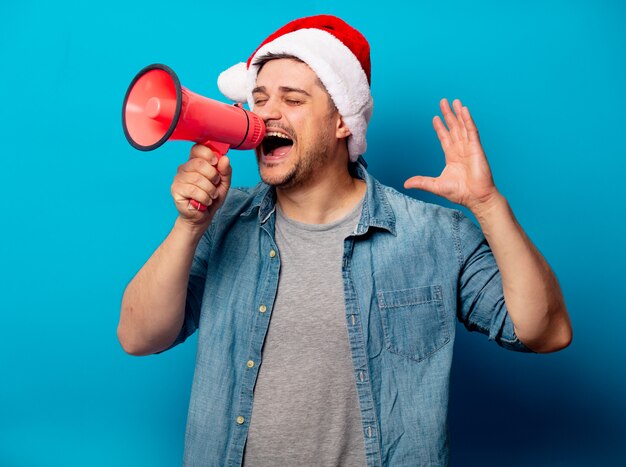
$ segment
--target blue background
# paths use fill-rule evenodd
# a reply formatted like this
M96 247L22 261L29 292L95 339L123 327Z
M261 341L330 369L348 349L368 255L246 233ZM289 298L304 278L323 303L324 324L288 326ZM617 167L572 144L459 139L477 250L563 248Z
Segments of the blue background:
M626 69L626 8L621 1L552 1L340 2L312 1L291 4L203 1L49 2L25 0L0 4L0 200L2 212L0 245L0 464L10 466L167 466L180 465L188 400L194 363L195 339L163 355L140 358L124 355L115 337L123 288L168 232L176 216L168 191L177 166L187 159L189 143L172 142L149 154L136 151L125 141L120 124L122 98L131 79L143 66L158 61L172 66L188 89L221 100L215 81L219 72L246 57L271 32L296 17L325 12L340 15L367 35L372 47L374 110L366 158L375 177L401 190L404 179L416 174L438 175L444 157L431 125L440 97L462 98L474 115L497 183L528 233L552 265L562 285L574 325L574 344L560 353L534 357L505 351L478 335L459 330L452 380L450 415L453 465L551 466L556 465L626 465L626 361L623 343L626 309L623 298L625 254L624 206ZM254 184L258 177L252 152L231 152L236 185ZM448 205L446 201L414 190L411 196Z

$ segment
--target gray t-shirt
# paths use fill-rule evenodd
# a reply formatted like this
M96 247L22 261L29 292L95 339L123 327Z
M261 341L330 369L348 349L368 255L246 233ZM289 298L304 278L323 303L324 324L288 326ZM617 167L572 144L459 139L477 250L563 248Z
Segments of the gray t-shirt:
M269 328L262 353L262 361L254 392L254 402L243 463L248 467L271 466L365 466L364 441L355 383L355 376L348 339L341 266L344 239L356 229L362 203L358 203L354 210L341 220L329 224L315 225L301 223L287 218L277 209L275 234L281 262L279 285Z

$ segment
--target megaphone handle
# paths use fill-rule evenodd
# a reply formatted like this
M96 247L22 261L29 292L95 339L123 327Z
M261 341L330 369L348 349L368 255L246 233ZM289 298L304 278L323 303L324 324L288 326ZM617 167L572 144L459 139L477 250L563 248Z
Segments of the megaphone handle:
M230 147L231 146L226 143L212 141L208 141L201 144L212 150L217 155L218 161L227 152ZM190 199L189 204L192 208L197 210L203 212L207 210L207 206L202 204L196 200Z

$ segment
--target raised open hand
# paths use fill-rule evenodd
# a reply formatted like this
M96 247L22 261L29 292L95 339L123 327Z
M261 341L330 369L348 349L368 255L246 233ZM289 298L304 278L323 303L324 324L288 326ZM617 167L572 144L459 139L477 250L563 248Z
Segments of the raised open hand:
M414 176L405 181L404 187L425 190L467 207L473 212L493 199L498 193L493 180L490 168L482 147L477 129L467 107L462 106L461 101L457 99L453 101L454 112L445 98L440 101L440 106L446 125L442 121L438 115L433 118L433 125L445 154L446 165L439 177Z

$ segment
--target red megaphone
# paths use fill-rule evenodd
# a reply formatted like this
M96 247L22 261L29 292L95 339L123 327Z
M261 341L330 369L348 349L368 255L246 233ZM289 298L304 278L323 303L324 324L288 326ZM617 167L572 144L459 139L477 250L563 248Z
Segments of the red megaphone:
M263 120L255 114L246 110L240 105L229 105L196 94L181 86L179 79L172 69L162 64L154 64L146 67L139 72L132 81L125 95L122 116L124 134L131 145L139 150L148 151L155 149L168 140L187 140L202 144L212 149L220 157L230 149L251 149L260 145L265 133L265 126ZM192 199L190 203L197 209L204 211L207 207Z

